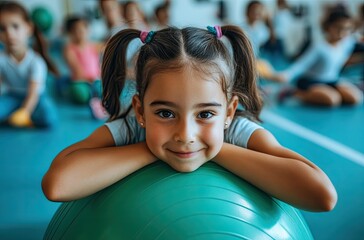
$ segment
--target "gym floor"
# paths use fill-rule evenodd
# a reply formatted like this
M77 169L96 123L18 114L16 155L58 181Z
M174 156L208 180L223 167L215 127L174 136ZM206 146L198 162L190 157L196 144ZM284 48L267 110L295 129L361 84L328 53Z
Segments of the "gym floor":
M333 211L326 213L313 213L301 211L316 240L335 239L363 239L364 233L364 224L362 219L364 215L363 205L364 201L364 129L363 125L364 113L364 106L349 107L345 106L330 109L308 106L294 100L289 100L282 104L277 104L272 97L262 112L263 126L272 132L282 144L300 153L310 159L327 173L337 189L339 199L336 207ZM12 240L17 239L42 239L45 230L51 218L60 204L48 201L44 196L41 189L41 180L55 155L67 146L88 136L92 131L104 122L92 120L88 107L71 105L73 104L55 98L59 112L60 120L59 126L52 130L28 129L14 129L0 125L0 239ZM276 86L265 85L266 89L275 91Z

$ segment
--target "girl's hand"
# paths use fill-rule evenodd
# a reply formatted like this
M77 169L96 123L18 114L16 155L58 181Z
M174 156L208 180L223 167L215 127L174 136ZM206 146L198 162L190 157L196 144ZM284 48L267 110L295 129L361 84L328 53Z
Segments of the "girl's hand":
M8 120L10 125L17 127L29 127L33 126L33 123L31 119L31 114L24 108L19 108L19 109L12 113Z
M277 73L279 74L274 74L271 76L271 80L278 83L287 83L288 81L288 80L287 76L281 73Z

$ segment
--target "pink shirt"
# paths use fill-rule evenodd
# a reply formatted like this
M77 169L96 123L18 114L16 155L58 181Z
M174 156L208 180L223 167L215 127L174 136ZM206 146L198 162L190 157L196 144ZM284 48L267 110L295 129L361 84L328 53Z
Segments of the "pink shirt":
M77 59L77 61L80 65L82 70L83 70L83 74L84 78L89 79L100 79L100 58L99 54L94 45L90 44L86 46L81 48L73 44L70 44L69 47L74 53ZM74 75L72 78L76 80Z

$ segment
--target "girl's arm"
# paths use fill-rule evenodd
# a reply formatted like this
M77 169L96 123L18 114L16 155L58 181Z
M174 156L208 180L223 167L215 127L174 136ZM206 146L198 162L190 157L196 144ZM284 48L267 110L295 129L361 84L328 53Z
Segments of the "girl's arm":
M286 69L278 74L275 78L275 79L279 79L278 82L289 82L293 79L302 75L309 71L312 66L319 60L320 56L320 47L314 44L314 45L307 49L305 53L298 59Z
M81 198L92 194L104 188L109 186L139 169L155 161L156 157L150 152L145 142L124 146L116 147L111 134L106 126L102 126L85 139L65 149L57 155L43 179L42 184L43 191L47 198L52 201L69 201Z
M272 134L265 130L261 129L255 131L252 135L248 143L248 149L225 143L220 152L213 161L224 167L272 196L299 208L310 211L331 211L337 202L337 194L333 185L325 173L311 162L302 156L288 149L281 146Z
M8 120L11 125L18 127L27 127L32 126L33 122L32 124L31 116L39 100L39 95L38 90L40 85L41 84L35 81L30 81L28 88L27 95L21 106L15 111L10 115Z
M264 14L263 12L264 16L263 17L265 25L268 27L269 33L269 41L273 43L276 41L276 36L275 31L273 25L272 18L266 8L264 8Z
M35 81L30 81L28 88L27 95L23 103L22 104L21 108L25 110L30 114L34 111L35 108L38 103L39 98L39 94L38 92L40 85L41 84Z

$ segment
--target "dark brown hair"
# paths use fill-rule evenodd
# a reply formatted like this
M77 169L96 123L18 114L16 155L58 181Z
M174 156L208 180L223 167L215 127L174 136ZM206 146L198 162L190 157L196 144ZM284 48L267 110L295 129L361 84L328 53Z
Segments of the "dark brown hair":
M216 36L207 30L191 27L180 29L172 27L166 28L156 32L151 41L143 45L140 49L136 65L136 89L142 101L150 79L156 73L173 69L180 69L187 66L192 67L203 73L212 75L216 80L220 82L229 102L232 95L238 96L240 105L244 109L236 114L243 115L253 120L259 121L259 116L262 106L262 100L256 84L256 73L254 56L251 45L247 37L239 27L229 25L221 28L223 34L229 41L231 45L233 56L230 56L229 51L222 41L216 38ZM108 41L105 51L102 66L103 98L103 105L110 114L110 121L119 118L125 117L128 112L120 114L120 105L119 96L124 87L126 74L127 62L126 57L127 47L130 42L140 36L141 31L133 29L126 29L119 32Z
M64 30L68 33L72 32L75 26L78 22L82 22L86 25L88 25L88 20L85 16L81 15L76 15L70 15L65 18L64 26Z
M48 54L47 42L40 30L33 24L33 28L34 30L33 34L35 38L35 42L34 49L36 51L42 56L45 61L50 72L51 72L57 76L59 76L59 72L56 66L51 59ZM20 4L16 2L8 1L3 1L5 2L0 2L0 14L5 13L20 14L27 23L31 24L32 22L30 17L28 13L24 7Z
M335 8L329 9L327 14L324 18L322 22L322 26L323 31L327 31L330 26L341 20L352 20L352 19L348 11L344 7L336 6Z

